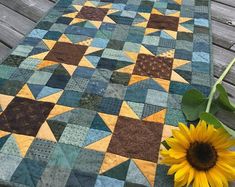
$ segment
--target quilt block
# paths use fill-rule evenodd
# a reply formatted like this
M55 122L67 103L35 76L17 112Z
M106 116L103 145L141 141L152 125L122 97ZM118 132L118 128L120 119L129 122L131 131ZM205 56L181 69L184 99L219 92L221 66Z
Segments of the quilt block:
M0 163L0 183L15 186L35 186L40 187L55 186L109 187L173 186L173 179L166 175L167 167L160 164L159 150L163 148L160 143L170 135L170 130L176 128L179 121L185 122L180 103L184 92L193 87L198 89L207 95L210 89L211 63L210 52L209 1L205 0L60 0L57 4L38 24L17 47L0 65Z

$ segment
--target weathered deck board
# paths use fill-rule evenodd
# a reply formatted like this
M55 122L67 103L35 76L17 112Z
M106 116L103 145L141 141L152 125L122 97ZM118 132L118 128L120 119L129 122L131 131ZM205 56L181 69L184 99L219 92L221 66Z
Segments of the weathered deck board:
M235 93L235 86L232 85L226 82L223 82L223 85L228 93L228 95L229 95L232 102L235 103L235 98L233 94Z
M233 0L213 0L213 1L224 4L230 6L234 7L235 9L235 1Z
M230 49L230 50L235 52L235 43Z
M4 23L3 24L0 20L0 41L1 41L6 44L10 47L12 48L15 47L24 36Z
M15 30L24 35L30 31L35 24L34 22L16 12L12 10L1 4L0 5L0 19L1 25L6 25L4 26L9 27Z
M55 4L47 0L19 0L15 1L11 0L0 0L1 3L7 7L32 20L35 22L36 22Z
M228 93L228 94L230 97L231 101L235 103L235 97L233 93L235 92L235 86L228 83L224 81L223 84L224 87ZM213 79L216 81L217 79L218 78Z
M235 9L233 7L229 6L219 3L212 1L211 4L212 19L213 19L220 22L225 23L228 21L235 20L235 12L234 14Z
M0 61L3 60L4 57L8 54L9 54L10 50L10 48L5 45L4 44L0 42Z
M212 20L212 29L213 39L213 43L227 49L230 49L235 43L235 27L232 27L222 23Z
M214 71L214 75L217 77L219 77L230 61L234 58L235 58L235 53L231 51L226 50L220 47L214 45L213 49L213 53ZM226 77L225 80L231 84L235 85L235 67L234 65ZM235 97L235 93L234 91L234 95Z

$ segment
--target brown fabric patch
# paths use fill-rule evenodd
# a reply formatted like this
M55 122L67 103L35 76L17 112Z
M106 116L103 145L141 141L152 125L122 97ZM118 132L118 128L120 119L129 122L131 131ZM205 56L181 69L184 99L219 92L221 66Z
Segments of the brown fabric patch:
M108 148L108 152L116 154L130 158L134 158L139 159L155 162L157 162L158 158L159 147L160 147L163 125L156 123L137 120L125 117L119 117L116 126L111 140Z
M81 11L78 13L77 18L86 19L96 21L103 21L104 18L108 11L108 9L102 8L98 8L85 6L83 7L82 7Z
M33 100L23 98L15 97L12 101L3 112L0 116L0 130L26 135L32 136L36 136L41 126L44 122L52 109L55 105L53 103L45 102L41 102Z
M164 29L169 30L176 31L178 30L179 18L171 16L165 16L153 14L151 14L147 27L151 28L160 29Z
M55 45L45 58L45 60L55 61L55 62L68 64L73 65L78 65L79 62L82 58L85 52L88 47L86 46L71 44L69 43L59 42L55 44Z
M147 76L155 78L160 78L170 80L172 69L173 59L164 57L158 57L150 55L143 54L139 54L134 68L133 74L144 76Z

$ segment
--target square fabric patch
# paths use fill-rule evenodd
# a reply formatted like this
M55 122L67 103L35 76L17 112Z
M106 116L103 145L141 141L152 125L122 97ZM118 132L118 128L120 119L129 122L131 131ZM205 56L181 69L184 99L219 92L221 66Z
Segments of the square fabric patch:
M45 60L55 61L55 62L68 64L73 65L78 65L79 62L83 56L87 48L86 46L76 45L65 43L59 42L55 44L55 45L45 58Z
M86 6L82 7L81 11L78 13L76 17L78 18L91 20L96 21L102 21L106 14L107 14L108 10L109 9L102 8L98 8Z
M157 162L157 155L160 144L160 140L159 137L161 137L162 129L163 128L162 124L152 123L151 122L141 121L129 118L123 117L119 117L116 126L111 140L108 148L108 152L113 153L124 156L129 158L133 158L150 161Z
M171 72L173 63L173 59L161 57L156 57L151 55L139 54L133 71L133 74L144 76L147 76L153 78L160 78L167 79L169 80L171 76Z
M159 153L163 146L161 142L170 135L171 129L176 129L179 121L186 123L184 115L180 108L182 96L188 89L195 88L208 95L210 91L211 79L211 58L209 12L209 0L77 0L58 0L56 4L12 53L9 57L0 63L0 159L5 167L0 167L0 180L7 186L18 185L28 187L34 186L38 187L53 186L64 187L68 186L101 187L143 187L172 186L173 179L167 176L167 167L163 167L159 162L160 158Z
M36 136L37 133L43 123L46 119L47 116L52 109L54 105L54 104L47 102L43 102L35 101L18 97L17 97L12 100L12 101L0 116L0 130L20 134L32 136ZM27 118L25 117L25 113L27 110Z
M179 18L171 16L164 16L155 14L151 14L147 27L151 28L160 29L164 29L168 30L177 31L178 28Z

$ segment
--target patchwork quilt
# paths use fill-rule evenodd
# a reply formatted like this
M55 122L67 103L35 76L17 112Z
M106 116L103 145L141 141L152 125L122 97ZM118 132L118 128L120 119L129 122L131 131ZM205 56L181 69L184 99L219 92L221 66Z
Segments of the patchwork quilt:
M184 91L194 87L208 95L211 84L210 29L208 6L209 0L59 0L55 7L47 14L27 36L0 65L0 184L8 186L33 187L126 187L173 186L173 179L167 175L167 167L160 164L159 150L163 148L161 142L170 135L170 130L176 128L179 121L186 123L180 104Z

